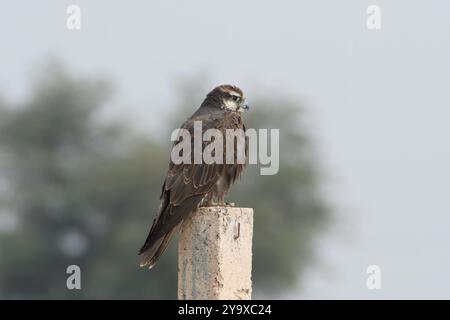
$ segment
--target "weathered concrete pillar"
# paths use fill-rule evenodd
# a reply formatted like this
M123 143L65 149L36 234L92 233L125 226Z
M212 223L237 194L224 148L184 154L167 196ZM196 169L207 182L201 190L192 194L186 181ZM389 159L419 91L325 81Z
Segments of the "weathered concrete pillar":
M182 224L179 243L178 266L178 299L251 299L252 285L251 278L252 260L253 209L249 208L221 207L205 207L199 209L188 219Z

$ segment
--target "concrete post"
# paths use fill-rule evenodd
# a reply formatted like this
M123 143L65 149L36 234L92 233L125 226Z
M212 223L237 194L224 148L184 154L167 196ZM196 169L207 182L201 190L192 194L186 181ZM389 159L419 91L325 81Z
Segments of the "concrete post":
M215 300L238 299L251 299L252 285L251 279L252 259L253 209L249 208L221 207L201 207L190 218L183 222L180 235L178 261L178 299L183 300L188 299L201 300L206 299Z

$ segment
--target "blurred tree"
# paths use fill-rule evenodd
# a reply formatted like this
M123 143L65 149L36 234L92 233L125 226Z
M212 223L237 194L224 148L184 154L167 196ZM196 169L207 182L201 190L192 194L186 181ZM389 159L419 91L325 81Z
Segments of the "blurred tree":
M152 272L138 267L137 250L146 236L158 203L159 189L166 172L169 153L169 141L151 140L128 129L125 124L105 123L98 114L111 92L107 83L88 79L76 79L70 76L59 66L53 65L43 73L48 76L39 79L28 102L18 106L0 105L0 224L6 219L17 221L10 230L0 230L0 298L176 298L177 276L176 239ZM328 220L329 214L317 189L318 179L309 139L298 119L301 107L292 103L262 99L253 101L253 109L246 120L248 127L281 128L280 173L274 176L259 176L257 167L250 166L230 198L241 206L255 207L254 258L254 283L256 291L273 295L292 286L304 267L313 260L313 242L321 228ZM179 96L191 104L181 103L172 110L180 109L194 111L204 93L196 92L191 88L179 87ZM66 287L66 267L72 264L80 265L82 272L82 290L69 291ZM184 120L177 117L177 124Z

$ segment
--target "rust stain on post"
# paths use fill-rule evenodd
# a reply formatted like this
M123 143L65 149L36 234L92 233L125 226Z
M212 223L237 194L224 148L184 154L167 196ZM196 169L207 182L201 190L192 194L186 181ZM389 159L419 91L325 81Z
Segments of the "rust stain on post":
M184 222L181 231L179 243L178 268L178 299L251 299L252 287L251 277L252 263L253 208L219 207L205 207L199 209L188 219Z

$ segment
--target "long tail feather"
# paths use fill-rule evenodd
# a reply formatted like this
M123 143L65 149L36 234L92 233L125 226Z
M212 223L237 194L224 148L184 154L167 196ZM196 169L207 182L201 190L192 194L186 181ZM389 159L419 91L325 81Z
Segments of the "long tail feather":
M164 252L170 242L170 241L173 236L178 230L181 223L176 226L170 231L157 240L150 246L146 245L143 246L138 254L143 254L140 262L141 267L147 266L150 270L155 264Z

